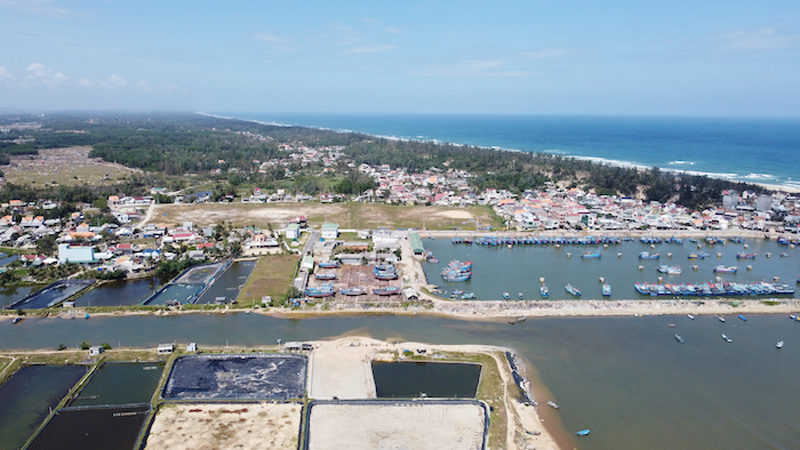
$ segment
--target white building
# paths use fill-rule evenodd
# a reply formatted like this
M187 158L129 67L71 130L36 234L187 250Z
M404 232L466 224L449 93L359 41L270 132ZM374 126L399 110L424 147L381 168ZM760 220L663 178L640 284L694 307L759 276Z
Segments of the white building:
M338 236L338 224L330 223L326 223L322 225L321 234L322 239L336 239Z
M58 245L58 262L61 264L69 262L74 263L83 263L92 262L95 260L94 255L94 248L90 246L73 246L69 244L63 243Z

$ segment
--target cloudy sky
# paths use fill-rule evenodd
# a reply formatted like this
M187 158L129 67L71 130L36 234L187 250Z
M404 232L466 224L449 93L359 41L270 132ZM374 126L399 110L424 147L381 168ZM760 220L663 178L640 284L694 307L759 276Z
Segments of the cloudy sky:
M80 109L367 113L607 114L800 116L800 0L667 0L371 1L234 1L0 0L0 109Z

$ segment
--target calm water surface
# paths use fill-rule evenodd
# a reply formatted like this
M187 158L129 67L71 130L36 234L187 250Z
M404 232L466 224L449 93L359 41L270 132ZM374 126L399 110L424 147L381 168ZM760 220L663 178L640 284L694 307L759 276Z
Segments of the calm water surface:
M143 403L149 403L157 386L164 367L163 363L110 362L105 364L97 371L75 399L71 402L69 406L112 405Z
M604 318L537 318L512 326L502 322L477 322L431 317L368 316L317 317L299 320L267 317L255 314L193 315L161 317L110 317L87 320L29 319L15 326L0 326L0 345L7 348L54 348L60 343L75 345L86 339L92 342L118 342L128 346L154 346L161 342L197 342L201 345L247 345L274 344L279 337L285 341L323 338L345 335L366 335L381 339L401 339L444 344L492 344L513 347L526 362L535 388L535 398L540 401L555 400L562 408L557 412L544 407L541 414L564 448L607 449L796 449L800 428L800 386L795 375L800 372L800 324L782 315L749 316L747 323L729 315L726 324L706 315L692 321L683 316ZM592 435L577 442L573 432L585 428L592 429ZM782 350L774 348L778 339L787 342ZM719 334L726 333L734 342L724 343ZM678 332L686 342L680 345L673 336Z
M234 263L220 276L215 280L213 285L195 302L201 304L215 303L216 298L224 297L228 303L237 298L241 289L246 282L255 267L255 261L240 261Z
M776 276L784 283L794 285L800 271L800 249L779 245L776 241L748 240L743 244L728 243L721 245L710 246L703 243L701 249L686 240L683 245L669 244L656 244L654 248L637 240L607 247L571 245L563 246L559 249L554 245L505 246L492 247L479 245L452 244L450 239L423 239L423 245L442 261L437 264L424 263L429 282L449 291L457 289L475 293L478 299L491 300L503 300L502 293L507 291L514 300L521 291L528 300L540 300L539 277L544 277L552 300L574 298L565 291L565 285L569 283L582 291L582 299L602 299L600 276L613 287L611 299L626 299L649 298L641 295L633 288L636 282L656 283L661 276L665 283L699 283L715 281L718 276L724 281L743 283L770 281ZM473 278L466 282L444 282L439 274L449 261L454 259L473 261ZM681 266L683 273L679 275L662 274L656 271L659 265ZM713 273L715 265L739 266L737 273ZM758 253L755 259L737 260L736 254L743 251ZM597 251L603 254L600 259L585 259L580 256L585 251ZM637 256L644 251L661 254L659 259L642 260ZM688 259L689 253L710 253L706 259ZM753 266L751 272L746 269L747 265ZM795 292L795 297L800 297L800 293ZM771 259L765 256L771 252Z
M123 280L106 283L101 284L75 300L75 306L79 307L94 306L122 306L135 305L139 304L163 286L168 280L157 277L134 280Z

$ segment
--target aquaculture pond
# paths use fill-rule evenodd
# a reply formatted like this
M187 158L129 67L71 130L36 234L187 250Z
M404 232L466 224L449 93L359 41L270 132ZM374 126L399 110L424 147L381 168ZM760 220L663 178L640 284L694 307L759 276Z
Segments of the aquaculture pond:
M19 308L24 309L38 309L50 307L60 303L90 286L95 282L95 280L81 279L70 279L57 281L11 304L8 308L15 309Z
M72 408L60 409L27 449L30 450L86 450L91 449L114 450L130 450L134 447L150 409L150 404L124 407Z
M79 307L102 306L122 306L135 305L139 304L152 295L166 283L168 279L161 279L158 277L152 277L143 279L114 281L101 284L82 295L75 300L75 306Z
M202 304L207 304L214 303L219 299L221 303L229 303L237 299L241 289L247 281L255 266L255 261L240 261L234 263L215 279L213 283L198 299L195 303Z
M423 394L428 397L443 397L450 398L455 397L468 398L475 397L480 379L481 371L481 366L477 364L471 364L436 362L384 362L374 361L372 367L378 398L394 397L405 398L419 397Z
M142 403L149 403L156 388L164 368L164 363L109 362L104 364L92 377L87 384L69 406L112 405Z
M88 367L73 365L39 365L23 367L16 371L13 376L0 387L0 449L7 450L13 450L21 448L34 432L48 416L51 408L55 407L68 393L79 380L86 374Z
M11 304L23 298L32 292L41 288L43 286L39 285L37 286L22 286L18 287L14 286L4 286L0 287L0 309L4 309Z

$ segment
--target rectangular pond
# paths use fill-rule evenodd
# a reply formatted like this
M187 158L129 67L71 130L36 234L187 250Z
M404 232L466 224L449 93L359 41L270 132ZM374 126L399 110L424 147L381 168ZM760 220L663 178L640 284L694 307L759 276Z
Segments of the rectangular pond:
M208 304L215 303L218 298L226 303L230 303L237 299L240 291L247 281L255 266L256 261L238 261L229 266L220 276L219 274L210 286L198 299L195 303L202 304Z
M388 362L372 361L372 368L378 398L413 398L420 397L423 393L428 397L455 398L472 398L476 396L482 368L480 364L436 362Z
M91 449L114 450L129 450L133 449L150 410L150 405L137 405L125 407L67 408L59 410L26 450L86 450Z
M170 283L155 294L146 299L143 303L145 305L161 305L177 303L180 304L186 304L195 303L199 295L214 282L217 275L226 267L227 263L223 262L208 264L195 266L187 269L183 272Z
M165 363L137 362L109 362L102 365L76 397L69 406L113 405L141 403L149 403L160 379Z
M162 393L164 399L174 400L193 399L199 400L208 399L283 399L300 398L304 396L308 358L303 355L271 354L222 354L220 355L190 355L177 358L173 365L167 382Z
M38 365L23 367L16 371L13 376L0 387L0 449L7 450L15 450L21 448L30 437L47 417L51 408L55 407L68 393L79 380L86 374L88 367L73 365Z
M30 294L7 307L9 309L39 309L54 306L94 284L96 280L82 279L71 279L57 281L37 291Z
M122 306L137 305L152 295L157 291L165 284L166 280L162 280L157 277L143 279L114 281L101 284L75 299L75 306L80 307L103 306Z
M0 309L4 309L13 303L23 298L32 292L41 288L41 284L37 286L4 286L0 287Z

